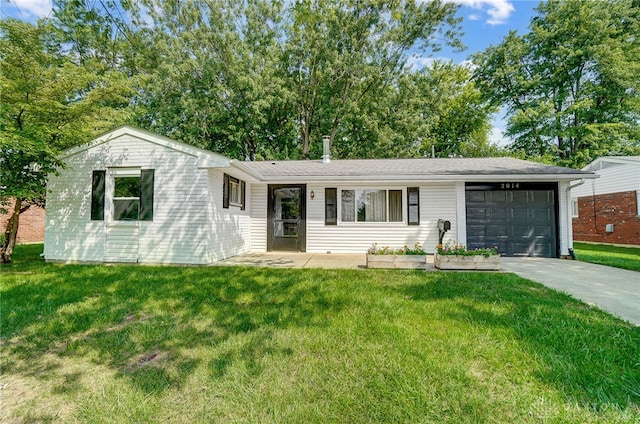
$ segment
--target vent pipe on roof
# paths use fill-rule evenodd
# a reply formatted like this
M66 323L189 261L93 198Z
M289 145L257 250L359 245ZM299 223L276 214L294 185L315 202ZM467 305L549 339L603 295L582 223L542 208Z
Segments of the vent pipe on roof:
M323 154L322 159L323 163L329 163L330 161L330 136L326 135L322 137L323 143Z

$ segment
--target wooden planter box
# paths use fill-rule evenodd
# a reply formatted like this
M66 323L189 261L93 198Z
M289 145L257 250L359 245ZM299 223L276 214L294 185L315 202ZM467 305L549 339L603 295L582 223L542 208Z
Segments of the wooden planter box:
M436 268L444 270L500 270L500 255L492 255L488 257L481 255L466 256L458 255L440 255L436 253L434 257L434 263Z
M427 262L427 255L375 255L367 254L367 268L381 268L404 269L425 269Z

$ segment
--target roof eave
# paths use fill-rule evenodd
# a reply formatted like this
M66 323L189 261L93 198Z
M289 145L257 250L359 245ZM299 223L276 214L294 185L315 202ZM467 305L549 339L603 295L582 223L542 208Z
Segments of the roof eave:
M414 182L437 181L435 182L456 181L472 182L505 181L514 182L526 180L531 181L545 182L552 181L571 181L583 179L594 179L600 176L593 173L578 173L576 174L480 174L458 175L436 174L438 175L388 175L384 176L376 175L322 176L289 175L271 176L261 176L260 180L264 182L334 182L363 181L390 181L397 182L401 181Z

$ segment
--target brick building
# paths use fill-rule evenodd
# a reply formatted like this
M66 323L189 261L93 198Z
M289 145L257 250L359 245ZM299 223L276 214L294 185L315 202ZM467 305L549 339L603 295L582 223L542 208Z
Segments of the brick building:
M596 172L601 178L585 182L571 190L573 218L573 239L577 241L640 245L640 156L628 157L603 157L596 160L582 170Z
M44 242L45 213L44 209L36 206L31 206L30 208L23 212L20 216L19 226L17 236L17 244L34 243L40 243ZM4 233L7 223L11 215L9 213L5 214L0 214L0 232ZM9 205L4 207L10 212L13 210L14 204L12 200Z

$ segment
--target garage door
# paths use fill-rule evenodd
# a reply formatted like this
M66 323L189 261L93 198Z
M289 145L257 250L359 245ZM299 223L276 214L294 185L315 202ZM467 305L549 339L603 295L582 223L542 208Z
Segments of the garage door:
M467 243L470 249L497 245L500 252L506 256L528 256L557 257L556 200L557 185L549 184L522 183L476 184L467 183L466 190Z

